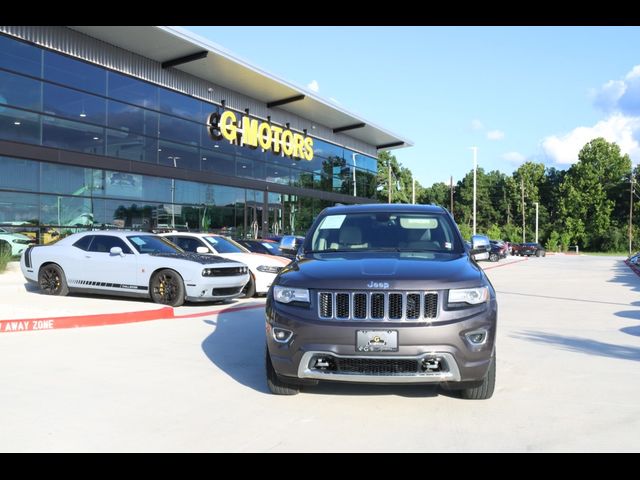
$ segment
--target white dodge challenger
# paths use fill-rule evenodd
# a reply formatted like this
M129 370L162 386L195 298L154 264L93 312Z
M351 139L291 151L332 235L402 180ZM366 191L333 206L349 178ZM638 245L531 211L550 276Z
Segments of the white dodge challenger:
M239 296L250 278L247 266L242 263L215 256L188 253L160 236L151 233L119 231L90 231L71 235L51 245L32 246L23 252L20 263L22 272L27 280L38 284L43 293L51 295L65 295L71 291L143 297L150 297L154 302L178 307L186 301L213 301L226 300Z
M250 278L245 290L245 295L250 298L256 294L266 294L277 275L292 260L282 257L249 252L246 248L229 238L219 235L204 233L177 232L173 233L160 234L187 252L199 253L207 255L215 255L246 264L249 268Z

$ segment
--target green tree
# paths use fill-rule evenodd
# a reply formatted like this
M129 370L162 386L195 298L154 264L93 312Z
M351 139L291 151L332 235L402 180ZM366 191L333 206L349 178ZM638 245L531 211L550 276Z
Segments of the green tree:
M560 187L560 216L573 240L582 248L591 249L601 248L608 231L616 222L612 214L616 206L616 199L619 194L620 185L629 179L631 168L631 161L628 155L622 155L617 144L608 142L603 138L597 138L584 145L578 156L578 162L570 167Z
M491 239L493 239L497 240L501 239L502 233L500 228L497 224L493 223L486 231L486 235Z
M557 251L559 242L560 240L560 235L554 229L550 234L545 246L546 250L552 252L553 252Z

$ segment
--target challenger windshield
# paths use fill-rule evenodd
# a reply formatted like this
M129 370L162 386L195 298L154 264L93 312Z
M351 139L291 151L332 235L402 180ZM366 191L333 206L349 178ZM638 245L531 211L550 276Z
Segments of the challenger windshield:
M448 216L434 213L396 212L378 212L374 213L354 213L327 215L320 221L312 235L310 244L305 245L305 252L388 251L417 252L464 253L464 248L452 222Z

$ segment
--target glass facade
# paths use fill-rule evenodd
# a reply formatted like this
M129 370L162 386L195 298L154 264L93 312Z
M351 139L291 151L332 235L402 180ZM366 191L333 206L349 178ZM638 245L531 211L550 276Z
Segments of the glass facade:
M375 158L314 138L314 159L310 161L288 158L259 148L254 150L210 139L206 126L206 118L221 107L201 100L4 36L0 34L0 139L123 159L185 170L211 172L215 174L260 180L276 184L353 195L355 189L358 197L375 198L377 162ZM144 220L154 226L171 225L234 231L244 235L263 228L265 221L271 233L303 233L319 210L332 203L315 199L157 177L109 171L107 158L103 170L58 165L0 157L0 224L23 223L77 228L91 224L137 227Z

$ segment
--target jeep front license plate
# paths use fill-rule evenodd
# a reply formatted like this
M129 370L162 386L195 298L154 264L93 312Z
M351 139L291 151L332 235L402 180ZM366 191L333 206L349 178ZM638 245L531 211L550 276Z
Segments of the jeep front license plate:
M398 351L398 330L358 330L356 333L356 349L360 352L375 352Z

